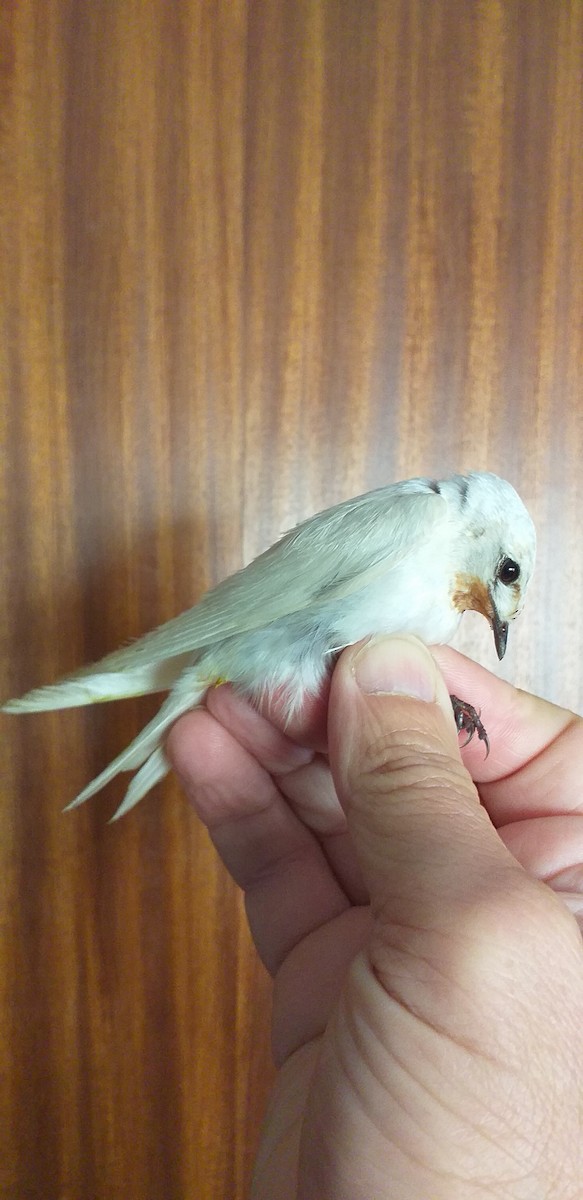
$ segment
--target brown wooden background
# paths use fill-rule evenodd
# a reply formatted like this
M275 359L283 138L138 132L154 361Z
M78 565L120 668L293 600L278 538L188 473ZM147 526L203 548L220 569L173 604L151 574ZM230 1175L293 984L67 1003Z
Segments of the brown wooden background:
M512 632L505 673L523 684L575 709L582 705L583 497L583 4L578 0L37 0L3 0L1 43L2 234L0 355L2 415L2 693L5 697L70 670L171 616L301 517L344 496L407 475L486 466L512 478L533 510L540 534L539 569L524 616ZM174 784L167 784L118 825L106 825L122 789L113 787L84 809L62 817L61 806L131 738L156 705L149 700L78 712L1 720L3 791L0 812L1 1035L0 1200L238 1200L246 1195L252 1154L269 1080L269 985L250 948L239 899ZM462 643L493 669L497 665L487 628L478 618L467 621Z

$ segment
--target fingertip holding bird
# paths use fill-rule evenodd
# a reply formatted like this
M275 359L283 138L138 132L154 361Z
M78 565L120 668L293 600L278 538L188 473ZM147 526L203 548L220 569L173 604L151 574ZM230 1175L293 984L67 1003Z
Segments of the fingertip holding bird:
M435 659L426 645L419 639L410 635L372 637L357 649L352 659L351 667L353 676L361 691L372 695L399 696L428 703L439 703L448 721L453 711L456 734L464 733L468 736L459 748L464 749L472 740L475 734L485 747L485 757L489 756L490 748L488 735L480 718L480 713L470 704L449 693Z
M354 698L350 699L354 684L363 698L391 701L390 709L382 705L382 712L375 703L376 715L388 732L395 721L395 728L407 725L411 730L426 731L445 740L449 752L456 753L457 735L450 697L445 682L433 657L424 643L414 635L402 634L398 635L377 635L352 648L343 655L335 674L336 687L333 686L332 704L339 707L332 719L337 730L346 742L349 737L349 728L354 729L354 720L360 721L355 712ZM409 706L408 701L414 701L415 708Z
M438 683L438 673L433 658L420 640L412 636L403 635L399 636L378 636L370 638L356 650L351 663L352 673L359 688L366 694L400 695L430 703L435 702Z
M351 672L360 691L365 694L392 697L420 701L427 705L439 705L451 729L452 708L449 693L436 661L423 641L412 634L374 636L356 649L351 660Z

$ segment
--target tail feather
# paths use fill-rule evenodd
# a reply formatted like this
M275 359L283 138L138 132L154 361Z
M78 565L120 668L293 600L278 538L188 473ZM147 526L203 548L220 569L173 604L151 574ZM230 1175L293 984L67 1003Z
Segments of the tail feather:
M125 698L167 690L172 687L187 664L188 660L192 661L192 655L183 655L161 662L137 666L120 671L102 671L97 664L93 670L85 669L54 684L34 689L21 697L12 699L3 705L1 711L9 713L18 713L54 710Z
M169 773L170 766L163 747L158 747L149 757L131 781L123 801L110 819L110 823L117 820L128 812L159 782Z
M160 748L161 738L170 725L182 714L198 704L208 688L208 681L202 681L196 668L191 667L183 672L175 687L154 717L128 746L92 781L66 807L64 811L69 811L79 806L100 790L122 771L134 770L153 760L149 773L140 771L129 790L133 799L125 808L128 796L115 816L121 816L123 811L128 811L169 770L165 757L166 769L160 773L162 761L156 754ZM137 797L134 787L140 777L142 789Z

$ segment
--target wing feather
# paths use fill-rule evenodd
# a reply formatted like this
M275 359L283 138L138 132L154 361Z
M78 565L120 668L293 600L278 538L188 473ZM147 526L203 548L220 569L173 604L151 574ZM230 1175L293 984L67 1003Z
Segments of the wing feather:
M405 483L388 486L344 502L302 523L243 569L223 581L191 608L130 645L110 654L99 663L101 671L115 671L144 662L152 663L199 649L224 638L264 626L279 618L349 595L401 563L424 540L431 538L436 523L443 518L447 502L430 488L427 480L410 480ZM93 672L96 666L84 668L80 675Z

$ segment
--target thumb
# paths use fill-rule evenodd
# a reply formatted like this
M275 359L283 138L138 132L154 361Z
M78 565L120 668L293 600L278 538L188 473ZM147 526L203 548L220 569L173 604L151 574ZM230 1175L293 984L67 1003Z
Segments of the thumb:
M329 745L331 765L337 791L346 812L375 915L428 931L450 923L463 905L472 904L514 882L523 873L498 836L480 802L475 786L461 761L451 703L446 686L428 649L414 637L376 637L342 654L332 680L329 713Z

